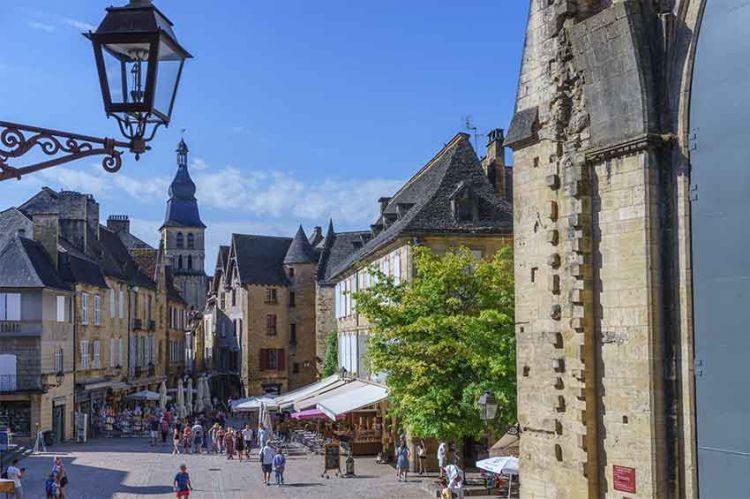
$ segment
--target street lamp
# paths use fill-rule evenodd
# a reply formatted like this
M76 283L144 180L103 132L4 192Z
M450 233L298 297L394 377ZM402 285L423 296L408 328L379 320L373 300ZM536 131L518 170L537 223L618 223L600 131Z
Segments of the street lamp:
M0 121L0 181L15 178L19 179L23 175L93 155L104 155L102 167L112 173L120 169L122 149L127 149L137 157L149 149L147 143L153 139L158 128L169 124L176 94L185 60L192 57L178 42L172 28L172 23L148 0L130 0L126 6L106 8L107 13L96 31L83 34L92 42L106 115L116 119L126 142ZM20 157L36 147L47 156L64 155L40 163L19 167L9 165L9 160Z
M491 392L487 391L480 396L478 404L480 409L480 418L484 421L491 421L495 419L497 412L498 404Z

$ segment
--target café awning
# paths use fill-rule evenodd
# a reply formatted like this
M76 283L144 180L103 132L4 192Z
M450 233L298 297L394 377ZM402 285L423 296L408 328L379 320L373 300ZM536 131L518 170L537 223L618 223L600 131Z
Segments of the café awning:
M293 407L295 401L310 397L335 385L340 381L340 377L337 375L332 375L313 383L297 389L279 395L275 400L276 405L282 410Z
M318 401L332 393L341 391L342 393L353 388L356 381L352 379L343 378L334 383L318 390L306 397L298 398L294 401L294 410L299 411L306 409L315 408Z
M388 398L388 391L385 386L374 383L356 380L350 383L346 386L335 390L321 397L316 404L316 408L328 416L328 418L335 421L340 415L348 413L374 404Z

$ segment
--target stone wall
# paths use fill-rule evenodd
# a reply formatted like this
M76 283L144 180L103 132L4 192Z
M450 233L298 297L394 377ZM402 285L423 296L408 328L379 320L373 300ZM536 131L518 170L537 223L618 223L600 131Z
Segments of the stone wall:
M319 359L324 360L326 355L326 341L329 333L336 331L335 306L335 292L333 286L326 286L316 283L316 312L315 319L316 323L315 327L316 331L316 355ZM324 363L320 362L317 369L322 369Z
M280 326L289 329L293 323L296 328L296 343L288 345L288 356L289 388L293 389L314 382L316 378L316 353L317 349L316 320L316 285L315 281L316 263L293 265L294 271L294 276L290 278L290 285L288 291L295 293L295 305L289 307L288 323Z
M614 465L634 469L636 490L628 497L694 497L694 442L689 439L694 418L689 363L677 356L691 340L686 242L685 186L683 146L688 137L681 110L691 74L684 70L695 31L682 29L690 22L694 28L701 2L563 1L532 1L515 113L506 142L513 150L516 305L518 357L518 416L522 431L520 454L523 497L621 497L627 487L614 481ZM678 413L685 423L678 426Z

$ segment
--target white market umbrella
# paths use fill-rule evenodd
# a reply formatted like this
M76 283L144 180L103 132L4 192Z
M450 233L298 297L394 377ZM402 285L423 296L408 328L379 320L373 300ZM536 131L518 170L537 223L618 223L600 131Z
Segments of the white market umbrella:
M203 411L203 392L204 386L202 382L201 383L201 378L198 378L196 384L196 397L194 403L194 412L198 413Z
M235 412L260 412L259 420L262 421L263 412L261 411L271 408L276 409L276 405L274 401L274 397L264 396L258 396L241 399L239 399L232 402L232 410Z
M203 394L204 396L204 406L207 410L212 408L212 404L210 390L209 380L207 376L203 376L202 381L204 386L204 390Z
M160 394L156 392L145 390L136 392L125 397L132 400L151 401L158 401L160 398Z
M268 430L269 434L273 434L273 430L271 417L269 408L264 402L262 405L262 416L261 420L263 423L265 428Z
M519 465L518 458L511 456L506 456L502 457L493 457L476 462L476 467L498 474L505 475L518 475Z
M177 402L176 400L177 408L177 412L180 418L185 418L185 401L182 380L178 378L177 389L176 387L177 393Z
M166 385L164 381L162 381L162 382L159 389L159 404L162 411L166 411L167 397L167 390Z
M186 404L187 414L191 414L193 410L193 401L194 397L193 388L193 382L192 378L188 378L187 385L187 399Z

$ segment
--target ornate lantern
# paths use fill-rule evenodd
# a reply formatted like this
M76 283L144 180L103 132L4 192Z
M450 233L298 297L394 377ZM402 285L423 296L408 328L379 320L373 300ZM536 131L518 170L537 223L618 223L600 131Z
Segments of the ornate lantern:
M176 94L185 60L192 57L178 42L172 28L172 23L148 0L131 0L125 7L107 7L107 14L95 32L84 33L93 45L106 115L116 117L122 133L132 141L131 150L137 154L146 151L146 143L152 139L158 127L169 123Z
M490 421L494 420L497 414L498 404L496 400L492 394L488 391L481 395L478 402L480 410L480 418L484 421Z

